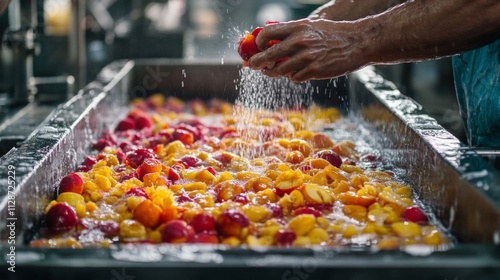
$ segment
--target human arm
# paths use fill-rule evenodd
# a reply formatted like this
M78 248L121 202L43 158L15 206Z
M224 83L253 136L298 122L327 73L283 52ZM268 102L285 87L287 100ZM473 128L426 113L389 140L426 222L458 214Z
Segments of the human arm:
M325 19L338 21L349 20L355 20L380 13L400 3L407 1L408 0L332 0L312 12L308 19Z
M257 44L263 51L267 42L272 39L283 40L278 44L253 56L249 61L249 66L253 69L263 69L266 74L273 77L280 76L289 76L292 81L301 81L341 76L368 65L383 64L392 64L430 59L451 55L479 47L500 38L500 0L478 0L474 1L462 0L416 0L406 2L379 14L352 21L311 20L307 19L266 26L256 39ZM287 61L274 65L274 61L286 56L290 57Z

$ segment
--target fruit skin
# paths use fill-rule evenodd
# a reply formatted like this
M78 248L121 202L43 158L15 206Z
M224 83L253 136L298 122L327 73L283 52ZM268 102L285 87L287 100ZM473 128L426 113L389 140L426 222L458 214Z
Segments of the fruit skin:
M404 210L401 216L403 220L413 222L419 224L427 224L428 222L428 218L426 215L419 207L415 206L410 206Z
M284 246L291 245L296 238L297 237L295 233L290 229L281 229L277 232L276 237L276 241L278 245Z
M193 243L212 244L218 244L219 242L218 238L216 233L204 232L196 234L195 235L187 240L189 243Z
M329 163L338 168L339 167L342 165L342 158L335 152L331 150L323 150L318 152L317 152L314 157L317 158L321 158L327 160Z
M193 238L194 234L194 229L183 220L173 220L164 224L162 232L162 241L169 243L183 243Z
M315 217L319 217L321 216L321 212L318 210L314 208L305 206L306 207L300 207L293 211L293 215L296 216L303 214L311 214L315 216Z
M194 230L197 233L214 231L216 226L215 218L210 214L206 213L200 213L195 215L190 223L190 225Z
M248 61L252 56L256 54L260 51L255 41L256 38L252 33L246 32L245 36L239 40L238 52L244 61Z
M233 236L238 238L241 234L242 230L250 225L250 222L247 216L238 210L232 209L227 209L221 213L217 220L217 226L218 232L227 237Z
M72 230L77 224L78 220L76 212L73 208L66 203L62 202L59 202L51 206L46 215L46 221L48 228L51 233L56 234L63 233Z
M158 159L152 158L146 158L137 169L136 172L138 176L138 178L142 180L144 176L145 175L149 173L160 172L162 171L162 163Z
M247 31L243 37L239 39L238 46L238 52L241 57L246 65L249 59L254 55L262 51L258 47L256 43L256 39L259 34L263 29L263 27L257 27L251 32ZM268 42L267 47L268 48L280 42L280 40L272 40ZM280 58L276 63L280 63L286 61L288 57ZM275 21L267 21L266 24L267 25L280 23Z
M59 191L58 189L59 194L60 194L64 192L74 192L80 194L84 193L83 192L83 188L84 182L82 178L77 174L73 172L64 177L63 178L59 184Z
M160 217L162 213L162 209L150 200L146 199L137 206L134 210L133 214L135 219L145 226L151 228L155 228L160 222Z

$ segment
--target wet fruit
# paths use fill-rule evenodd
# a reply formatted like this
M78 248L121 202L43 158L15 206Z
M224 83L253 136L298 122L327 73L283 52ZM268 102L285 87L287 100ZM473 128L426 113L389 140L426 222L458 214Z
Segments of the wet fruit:
M217 220L217 229L222 235L227 237L231 236L238 237L241 235L243 229L249 226L250 222L247 216L241 212L237 210L233 209L228 209L221 213L221 214Z
M190 223L190 224L196 233L206 232L210 232L215 230L215 218L211 215L207 213L200 213L196 215L195 215Z
M238 52L244 62L244 65L246 65L249 59L254 55L262 51L258 47L256 43L256 39L260 32L262 31L263 27L258 27L250 32L247 31L243 37L239 39L238 46ZM272 40L268 42L267 47L268 48L280 42L280 40ZM277 63L279 63L287 60L289 57L285 57L278 60ZM268 21L267 20L266 25L279 23L280 22Z
M72 192L80 194L82 194L83 190L84 181L83 180L78 174L74 173L70 173L70 174L64 177L63 178L59 184L59 194L61 193L68 192Z
M426 215L420 208L415 206L411 206L411 207L406 208L403 212L401 216L403 220L419 224L425 224L429 221Z
M340 167L342 164L342 158L335 152L331 150L323 150L315 154L314 158L321 158L326 160L331 164L336 167Z
M192 227L182 220L173 220L164 224L162 232L162 241L169 243L183 243L191 239L194 235L194 231Z
M50 207L50 208L46 215L46 221L49 231L55 234L66 232L71 230L77 225L78 219L75 210L70 206L66 203L59 202Z

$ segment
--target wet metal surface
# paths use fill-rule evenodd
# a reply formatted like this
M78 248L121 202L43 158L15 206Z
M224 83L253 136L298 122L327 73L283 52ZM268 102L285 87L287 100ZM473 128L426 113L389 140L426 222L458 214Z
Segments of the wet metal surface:
M445 227L449 229L460 242L452 249L432 252L410 247L407 251L374 252L366 249L274 249L261 252L247 249L212 248L201 246L180 246L138 247L122 245L110 250L32 249L23 245L43 212L46 204L54 196L53 187L63 175L74 170L90 151L91 144L106 128L113 127L128 111L128 99L159 92L187 99L195 97L206 98L219 97L230 101L235 100L240 64L221 65L217 62L191 62L179 60L139 60L115 62L104 69L96 81L87 86L72 99L52 113L51 117L20 147L11 151L0 160L0 216L7 217L7 192L9 168L15 167L16 233L20 265L31 268L23 276L30 277L48 272L49 277L63 278L73 271L84 271L88 268L101 279L112 279L111 268L124 267L135 276L146 275L151 272L196 278L214 275L223 267L230 276L232 271L248 279L267 273L281 279L291 267L304 264L304 259L310 259L308 279L350 275L373 276L373 268L391 268L394 273L424 268L439 279L452 278L458 273L486 279L500 269L500 174L480 156L462 144L427 115L419 105L399 93L390 82L385 81L369 67L348 77L347 95L348 113L368 123L382 137L376 138L385 157L393 160L392 164L405 172L402 177L413 185L420 200L430 208ZM328 96L342 94L345 88L331 88L331 82L317 82L318 92L330 92L316 97L325 99L323 104L329 104ZM10 233L5 222L0 227L0 254L5 255L8 249L6 241ZM192 261L198 257L206 257L206 262ZM422 275L409 273L409 278ZM384 275L380 269L378 276Z

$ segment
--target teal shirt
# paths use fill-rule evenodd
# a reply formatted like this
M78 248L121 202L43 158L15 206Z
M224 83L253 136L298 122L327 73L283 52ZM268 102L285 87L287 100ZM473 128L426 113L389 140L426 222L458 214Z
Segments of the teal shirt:
M480 147L500 148L500 40L497 40L483 47L454 56L452 60L454 73L455 85L460 109L469 143L471 146Z

